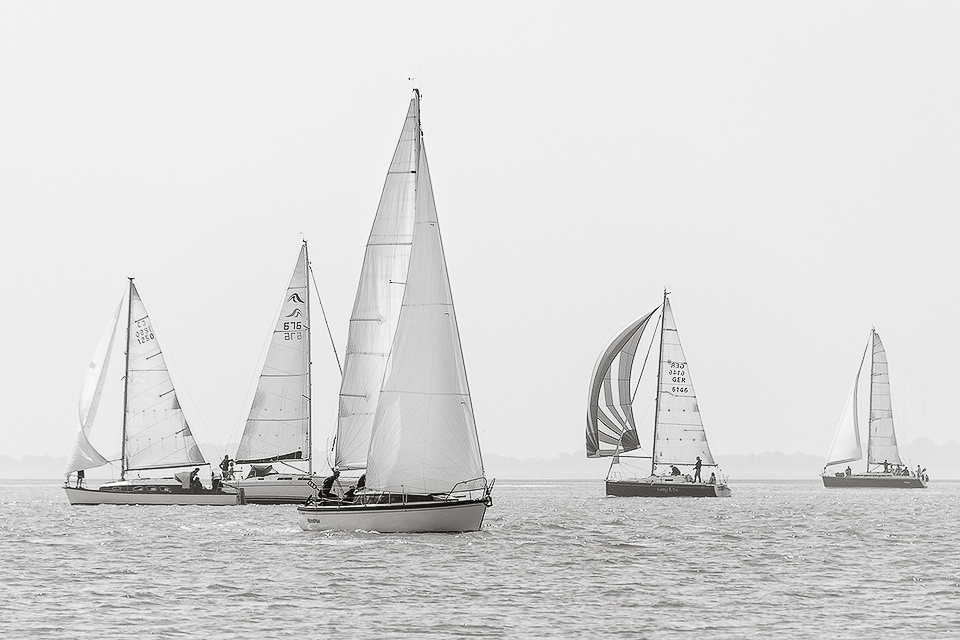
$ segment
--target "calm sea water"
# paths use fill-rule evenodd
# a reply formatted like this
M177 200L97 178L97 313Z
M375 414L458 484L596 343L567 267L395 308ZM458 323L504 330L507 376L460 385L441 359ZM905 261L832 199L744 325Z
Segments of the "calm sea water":
M605 498L602 481L499 482L482 531L468 534L398 534L301 532L294 507L70 507L56 483L0 481L0 638L395 638L448 637L497 638L853 637L960 638L960 484L935 483L927 490L826 490L814 482L738 482L731 499L675 499Z

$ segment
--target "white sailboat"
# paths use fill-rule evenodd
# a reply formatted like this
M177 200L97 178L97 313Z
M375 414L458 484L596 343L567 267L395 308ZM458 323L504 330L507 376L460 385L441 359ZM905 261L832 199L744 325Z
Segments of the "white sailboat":
M236 465L249 465L244 469L237 469L238 478L225 478L226 482L243 490L247 502L264 504L303 503L315 493L312 462L311 366L310 357L311 328L308 249L304 240L294 270L284 295L284 301L274 327L252 403L235 456Z
M821 476L825 487L875 487L898 488L925 488L927 483L925 470L912 471L900 456L894 429L888 361L879 335L873 327L858 369ZM869 421L866 468L863 473L853 473L848 463L863 459L859 426L859 388L868 350L871 354L870 365ZM848 464L846 469L839 471L827 469L841 464Z
M300 525L304 530L359 529L384 532L467 531L480 529L493 486L485 478L427 162L420 125L420 94L414 90L400 139L393 158L368 242L350 326L340 397L340 411L335 447L335 471L364 475L365 486L349 497L341 496L298 508Z
M71 504L97 504L230 505L242 502L242 494L234 489L222 487L217 479L209 488L187 469L206 465L181 408L150 318L131 278L128 287L125 363L121 444L121 476L119 481L107 482L94 489L84 487L83 471L107 464L108 460L92 446L89 437L96 419L105 384L109 360L118 326L122 303L118 308L97 348L82 387L80 402L80 423L75 446L68 460L65 490ZM185 469L169 478L132 478L127 475L135 471L151 472L178 468Z
M629 497L644 496L728 497L732 494L709 449L686 357L683 351L667 291L661 306L623 328L604 348L594 368L588 396L586 450L588 458L611 457L612 461L606 480L607 495ZM656 334L650 339L637 384L633 384L634 361L646 329L660 324L656 394L651 456L635 453L640 447L633 404ZM649 475L641 475L642 464L636 460L649 460ZM659 309L663 311L657 322L650 322ZM710 478L702 478L703 467L710 471Z

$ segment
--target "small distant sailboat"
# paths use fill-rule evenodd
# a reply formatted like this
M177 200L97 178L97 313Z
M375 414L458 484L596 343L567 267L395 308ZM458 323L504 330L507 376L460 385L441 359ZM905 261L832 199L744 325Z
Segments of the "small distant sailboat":
M873 327L840 421L821 477L825 487L925 488L928 480L925 471L919 468L913 472L900 456L894 429L888 361L879 335ZM828 471L828 467L862 460L862 452L859 425L858 389L868 350L871 354L869 405L869 421L866 468L865 473L854 473L848 465L844 471Z
M117 504L136 505L147 504L170 505L230 505L242 503L242 493L214 481L211 489L203 486L197 475L186 469L169 478L127 478L128 472L198 467L207 465L195 440L180 405L150 318L131 277L129 283L127 301L126 347L121 444L121 478L92 490L83 486L83 472L110 462L94 448L89 439L97 414L123 303L118 306L95 352L81 390L80 407L80 423L76 441L67 465L65 490L70 503L76 505ZM71 482L72 474L78 474L75 483Z
M594 368L588 396L586 450L588 458L613 457L606 481L606 495L625 497L681 496L698 497L729 497L731 492L709 449L686 357L682 347L666 289L662 305L626 326L604 348ZM636 386L632 385L634 361L646 328L660 324L655 409L651 456L630 454L640 448L633 403L646 363L645 357ZM647 460L651 461L649 476L641 476L629 466L632 460ZM710 469L711 476L704 481L700 468ZM648 358L656 338L654 334L647 347ZM661 317L655 322L650 322L661 308Z
M264 504L303 503L315 493L312 464L311 370L310 351L311 336L309 266L307 244L304 240L292 276L285 292L285 298L275 325L247 420L235 457L236 465L248 465L245 477L228 480L229 484L242 489L247 502Z
M300 525L304 530L357 529L385 532L457 532L479 530L491 498L492 484L485 477L420 124L420 94L415 88L368 241L350 325L340 395L340 410L335 446L335 471L359 475L356 487L349 489L346 496L325 496L315 504L298 507Z

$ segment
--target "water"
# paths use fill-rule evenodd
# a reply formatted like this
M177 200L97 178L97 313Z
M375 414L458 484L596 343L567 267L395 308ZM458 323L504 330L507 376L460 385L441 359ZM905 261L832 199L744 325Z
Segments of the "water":
M52 483L0 481L0 638L384 638L453 637L481 638L686 637L958 637L960 627L960 484L934 483L926 490L826 490L814 482L739 482L731 499L678 499L604 498L602 481L499 482L482 531L468 534L390 534L300 531L294 507L70 507L58 485Z

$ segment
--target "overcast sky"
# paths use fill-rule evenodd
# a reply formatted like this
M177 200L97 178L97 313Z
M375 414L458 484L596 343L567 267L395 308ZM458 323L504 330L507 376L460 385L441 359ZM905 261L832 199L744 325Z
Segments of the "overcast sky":
M482 448L505 456L532 457L582 450L588 377L600 350L617 329L658 305L667 285L715 454L775 451L826 454L872 324L889 349L895 421L901 442L923 436L942 442L958 439L957 388L960 246L960 4L944 2L492 2L478 3L0 2L0 378L4 411L0 453L66 455L74 437L81 377L129 275L135 279L158 330L198 440L236 447L258 361L304 235L310 242L311 260L341 353L366 241L415 78L422 91L423 126ZM317 449L331 437L339 375L321 332L314 333L314 400Z

